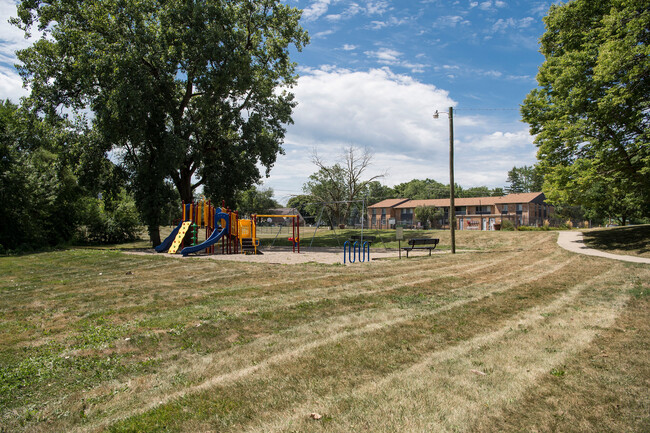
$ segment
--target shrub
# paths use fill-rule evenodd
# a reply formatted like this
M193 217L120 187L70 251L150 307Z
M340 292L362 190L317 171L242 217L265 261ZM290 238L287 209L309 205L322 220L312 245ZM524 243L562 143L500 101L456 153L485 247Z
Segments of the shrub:
M101 199L87 198L85 202L84 215L85 231L80 234L80 241L92 243L119 243L133 241L137 239L141 223L133 197L122 189L116 199L109 207Z
M506 219L501 222L501 230L504 231L513 231L516 229L514 223L511 221Z

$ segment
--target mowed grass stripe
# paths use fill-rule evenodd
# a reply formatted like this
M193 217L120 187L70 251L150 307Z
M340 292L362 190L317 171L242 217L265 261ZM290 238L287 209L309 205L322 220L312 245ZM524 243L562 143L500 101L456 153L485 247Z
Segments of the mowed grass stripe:
M562 361L557 358L568 356L568 350L577 350L574 344L566 345L579 332L595 333L594 323L611 319L609 308L604 311L602 299L597 314L592 301L590 310L581 310L580 314L591 320L586 326L583 320L574 322L576 308L581 304L575 300L593 290L594 285L602 285L615 271L609 271L570 288L547 304L536 305L511 317L497 329L429 353L420 361L407 368L369 382L346 393L304 403L300 407L261 421L246 431L260 431L262 424L264 432L301 431L308 429L310 421L303 415L314 411L326 414L328 422L323 426L325 431L350 431L351 424L369 431L455 431L455 425L466 425L468 419L475 419L487 407L492 413L499 408L494 405L503 399L498 390L508 389L508 398L514 398L512 392L523 392L538 375L549 372L550 367L539 370L539 364L555 365ZM518 363L527 367L527 373L518 371L518 376L508 377L511 368L504 358L518 358ZM619 310L628 295L626 291L619 289L613 306L609 298L606 306ZM554 351L551 359L546 351L550 339L555 343L561 339L565 349ZM521 339L534 331L537 338L525 342ZM471 399L480 391L486 395ZM579 323L580 327L572 326Z
M255 390L256 395L283 395L288 405L325 393L335 392L339 388L358 386L370 377L375 378L411 364L434 347L438 348L469 338L475 334L490 329L509 316L536 303L551 299L563 291L577 276L565 267L562 272L546 279L537 286L525 285L518 290L506 292L441 313L432 318L418 318L388 328L384 328L329 345L319 347L281 364L272 366L261 374L227 385L218 385L208 391L176 400L126 422L120 426L147 430L145 426L179 419L186 428L188 420L201 421L201 416L209 416L202 409L210 405L210 396L227 396L239 409L233 413L210 412L209 418L222 416L219 427L235 427L252 415L248 410L248 401L255 405L256 416L267 410L277 411L278 401L269 402L256 400L253 395L246 394L245 390ZM305 372L314 372L314 377L304 377ZM264 386L274 387L272 392ZM431 332L435 327L440 332Z
M172 354L172 358L174 355L175 354ZM154 352L156 351L154 350L153 350ZM137 343L136 342L136 344L137 344ZM146 350L146 347L145 348Z
M314 402L300 406L302 416L293 415L289 412L275 417L283 422L264 421L263 431L303 431L309 428L310 421L303 415L312 411L326 414L327 422L322 425L322 431L350 431L356 428L376 432L411 431L443 432L448 431L480 431L478 425L488 415L497 419L500 410L521 397L540 380L561 369L568 358L587 347L601 330L610 326L621 311L629 294L625 287L613 288L608 284L612 276L620 272L620 268L576 285L548 304L534 307L514 316L497 329L444 349L431 352L421 361L404 370L399 371L355 389L349 394L336 395L324 402ZM612 296L595 300L601 290L609 292ZM247 431L261 431L258 427Z

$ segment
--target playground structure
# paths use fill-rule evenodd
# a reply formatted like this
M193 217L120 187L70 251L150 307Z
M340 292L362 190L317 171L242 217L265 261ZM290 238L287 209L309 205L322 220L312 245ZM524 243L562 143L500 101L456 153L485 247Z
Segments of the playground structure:
M256 226L258 218L271 218L278 217L287 218L291 218L292 232L292 237L289 238L289 240L292 244L293 252L297 252L300 253L300 215L266 215L262 214L258 215L256 214L251 216L251 220L254 221L254 226Z
M289 238L293 245L293 252L300 252L300 238L299 215L252 215L250 219L240 219L238 211L232 211L223 204L221 208L217 208L208 201L203 200L195 203L182 203L182 216L181 220L168 237L154 248L159 253L166 252L172 254L179 253L185 256L196 253L215 254L219 252L218 244L221 240L221 254L262 254L259 249L260 241L257 237L257 219L264 217L275 217L292 218L293 237ZM205 229L205 241L198 243L198 233L199 229Z

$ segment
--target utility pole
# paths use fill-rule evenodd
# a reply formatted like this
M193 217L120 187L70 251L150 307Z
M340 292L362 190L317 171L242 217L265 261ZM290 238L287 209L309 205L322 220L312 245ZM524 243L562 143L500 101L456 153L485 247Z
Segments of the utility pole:
M455 193L454 170L454 144L453 121L453 107L449 107L449 131L450 141L449 154L450 176L450 210L449 217L451 241L451 250L452 254L456 254L455 231L456 220L455 213Z
M455 193L454 170L454 166L453 162L454 158L454 150L453 145L454 141L453 128L453 107L449 107L449 111L447 112L449 119L449 136L450 138L449 155L450 183L450 202L449 219L451 242L451 253L456 254L455 231L456 218L455 215ZM434 119L438 119L440 114L437 109L433 116Z

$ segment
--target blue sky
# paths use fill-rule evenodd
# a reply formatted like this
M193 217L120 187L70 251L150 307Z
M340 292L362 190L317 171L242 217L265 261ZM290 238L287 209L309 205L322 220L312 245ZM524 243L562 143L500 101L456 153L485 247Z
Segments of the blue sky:
M330 164L336 162L344 148L351 145L369 149L375 154L368 175L385 173L382 183L392 185L416 178L430 178L448 183L448 121L444 114L437 121L431 117L435 110L446 111L450 105L454 107L455 160L456 182L466 187L484 185L494 187L506 185L507 171L514 166L529 165L535 162L535 148L526 124L521 123L518 108L528 92L536 86L535 75L544 58L539 53L538 41L544 30L542 19L552 1L472 0L447 1L437 0L392 1L384 0L285 0L289 4L304 10L302 24L310 34L311 42L302 52L293 54L301 78L293 90L299 104L294 113L294 125L288 126L284 149L263 185L274 188L276 198L282 203L302 191L302 186L316 169L311 160L313 149ZM25 92L13 67L15 50L27 44L19 30L13 28L3 19L0 23L0 97L16 100ZM0 17L16 16L14 0L0 0Z

